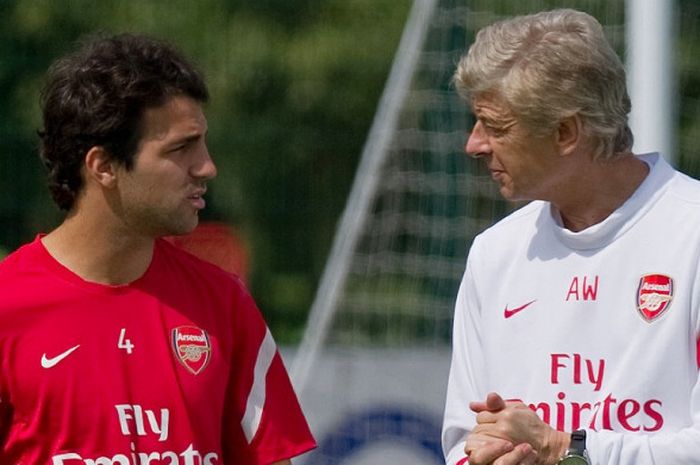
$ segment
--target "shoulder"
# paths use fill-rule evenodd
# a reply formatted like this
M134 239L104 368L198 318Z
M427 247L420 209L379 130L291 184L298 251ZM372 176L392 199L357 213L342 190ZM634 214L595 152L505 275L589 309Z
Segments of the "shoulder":
M39 247L39 237L32 242L25 244L0 261L0 283L8 283L9 279L28 273L37 266L39 259L37 252Z
M529 233L535 230L537 222L540 217L543 213L547 213L549 203L542 201L532 201L521 208L513 212L479 234L475 239L475 243L488 243L506 241L510 242L529 237Z
M207 319L215 324L246 331L253 327L262 327L262 316L254 299L241 278L178 247L165 240L157 240L153 264L144 285L149 287L151 292L171 302L177 302L178 310L196 319Z
M511 261L516 257L527 256L527 250L541 225L538 224L549 219L549 203L541 201L533 201L502 219L476 236L469 250L468 261L470 267L476 267L482 271L493 270L497 273L500 266Z
M664 197L668 200L674 200L682 204L687 204L695 210L694 206L700 204L700 181L685 174L672 167L660 154L656 153L643 154L638 156L653 167L650 176L654 180L653 185L656 190Z
M2 298L0 302L0 316L3 320L0 327L7 325L6 317L14 318L19 310L24 308L32 302L53 295L53 290L47 286L47 277L46 258L38 237L35 241L22 246L0 261L0 294Z
M700 181L678 171L676 171L674 175L670 186L669 187L669 193L674 197L680 201L692 205L700 205Z

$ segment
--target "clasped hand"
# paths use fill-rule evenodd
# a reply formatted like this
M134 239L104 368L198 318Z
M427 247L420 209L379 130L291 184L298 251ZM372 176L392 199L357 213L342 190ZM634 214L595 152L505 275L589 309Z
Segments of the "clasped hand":
M470 402L470 409L476 413L477 424L467 438L465 452L469 457L469 465L554 465L565 451L569 442L569 435L555 430L545 423L526 405L518 401L506 401L497 393L490 393L484 402Z

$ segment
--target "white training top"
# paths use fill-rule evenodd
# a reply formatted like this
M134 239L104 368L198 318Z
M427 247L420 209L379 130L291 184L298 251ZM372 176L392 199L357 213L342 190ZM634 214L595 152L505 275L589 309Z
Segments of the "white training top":
M657 153L639 156L653 169L631 198L602 222L576 233L563 228L558 212L548 202L534 201L477 236L472 246L455 308L453 351L443 429L443 449L449 465L464 461L464 439L475 423L475 414L469 410L469 401L483 401L489 392L497 392L507 399L518 399L532 407L545 422L560 430L587 429L587 449L593 465L676 465L700 464L700 386L698 382L699 286L698 265L700 258L700 183L672 169Z

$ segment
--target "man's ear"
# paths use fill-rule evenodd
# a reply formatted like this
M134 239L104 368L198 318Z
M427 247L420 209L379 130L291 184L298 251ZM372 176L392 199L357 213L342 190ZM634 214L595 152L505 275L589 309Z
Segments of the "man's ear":
M103 147L99 146L94 146L86 153L84 166L86 171L86 178L91 179L98 183L104 187L112 187L116 182L115 163L111 157Z
M583 135L582 130L582 122L579 115L573 115L562 120L559 124L557 130L557 144L560 150L560 154L565 155L569 155L575 151L577 147L581 144Z

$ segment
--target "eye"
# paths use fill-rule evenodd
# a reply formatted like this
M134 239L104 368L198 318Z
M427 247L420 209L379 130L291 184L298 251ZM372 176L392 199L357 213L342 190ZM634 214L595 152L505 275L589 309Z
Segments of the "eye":
M482 122L484 129L488 136L496 138L504 137L510 133L511 128L517 124L517 121L513 120L507 121L492 121Z
M496 137L500 137L504 136L507 132L507 128L488 125L484 125L484 127L487 133L491 136Z
M173 153L181 152L187 150L188 148L191 144L189 142L186 142L175 145L168 150L168 152Z

